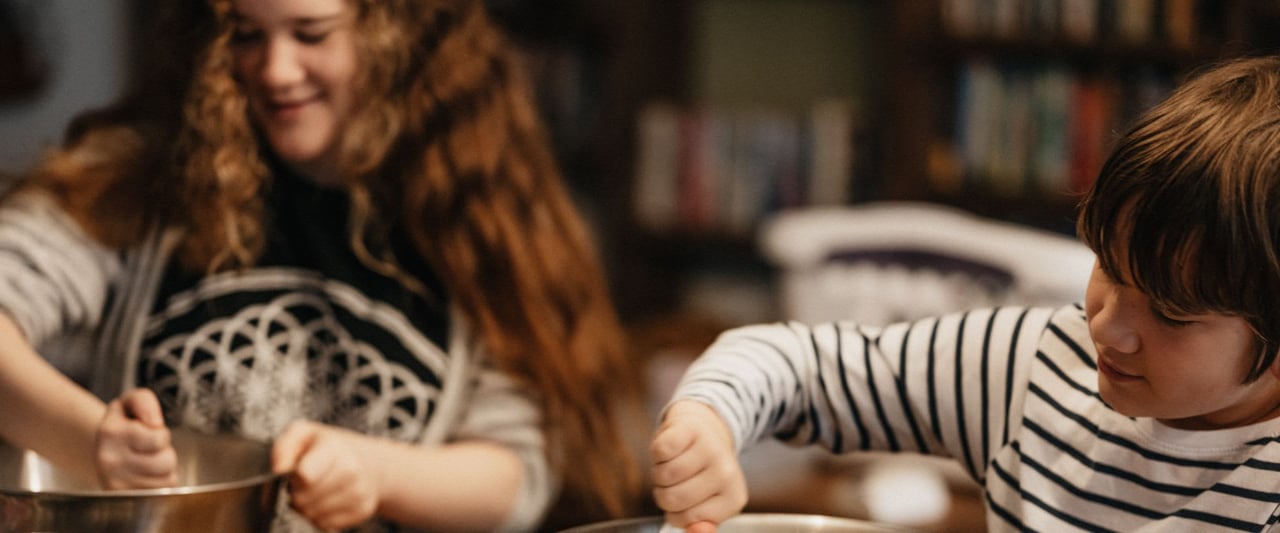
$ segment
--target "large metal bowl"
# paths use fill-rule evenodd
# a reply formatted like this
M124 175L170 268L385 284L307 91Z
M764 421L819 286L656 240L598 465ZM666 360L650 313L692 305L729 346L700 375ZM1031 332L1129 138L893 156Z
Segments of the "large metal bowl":
M717 533L903 533L911 530L895 526L878 524L859 520L816 515L793 514L745 513L729 519L719 525L717 529ZM565 530L560 533L658 533L664 521L661 517L644 517L616 520L581 526Z
M229 436L205 435L174 428L172 440L178 459L178 485L172 488L128 490L102 490L90 482L60 471L34 452L18 449L0 440L0 531L165 533L198 531L211 533L265 531L273 519L282 477L271 474L269 445Z

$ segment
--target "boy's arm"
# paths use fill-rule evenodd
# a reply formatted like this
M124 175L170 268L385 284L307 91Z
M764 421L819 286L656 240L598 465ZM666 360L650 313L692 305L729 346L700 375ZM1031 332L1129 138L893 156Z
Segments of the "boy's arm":
M1052 309L1000 308L965 312L877 329L846 322L809 326L795 323L745 327L725 333L690 368L675 395L675 400L695 400L711 406L724 422L738 451L761 439L771 437L797 444L818 444L838 453L866 450L906 451L954 456L979 480L991 455L1007 438L1007 425L1018 413L1018 391L1025 387L1026 370Z
M841 430L838 417L850 414L848 394L868 388L865 364L874 351L879 331L874 328L862 328L850 323L831 323L813 326L794 322L737 328L724 333L688 369L672 400L695 400L713 408L727 426L736 451L741 451L759 440L771 437L804 444L821 444L834 451L845 451L849 435Z
M655 502L665 511L669 523L692 531L722 522L741 511L747 500L747 487L738 459L738 452L779 427L795 426L807 410L806 376L818 373L811 366L819 364L818 345L810 341L814 331L801 324L775 324L741 328L724 333L687 371L650 445Z
M878 329L845 322L807 327L799 324L745 329L724 338L725 345L711 350L717 355L695 362L678 394L705 400L725 416L741 447L770 436L796 444L818 444L838 453L863 450L905 451L956 457L972 471L980 470L991 449L1005 439L1006 423L1018 412L1017 392L1025 386L1026 370L1054 309L1009 307L966 311Z

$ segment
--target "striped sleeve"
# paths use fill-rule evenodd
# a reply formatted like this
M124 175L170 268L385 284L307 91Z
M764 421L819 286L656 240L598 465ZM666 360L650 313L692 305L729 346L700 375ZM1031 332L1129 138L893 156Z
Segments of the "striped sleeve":
M109 283L121 269L120 257L93 239L57 205L56 201L44 192L24 191L7 198L0 208L0 308L14 320L32 345L38 346L68 330L95 328L101 322L107 299Z
M811 326L796 323L750 326L726 332L690 367L674 397L697 399L714 407L727 421L741 450L760 439L771 437L798 444L818 444L838 453L860 450L906 451L954 456L979 480L994 450L1009 440L1010 425L1018 423L1031 358L1037 341L1051 315L1052 309L1000 308L977 310L875 329L844 321Z

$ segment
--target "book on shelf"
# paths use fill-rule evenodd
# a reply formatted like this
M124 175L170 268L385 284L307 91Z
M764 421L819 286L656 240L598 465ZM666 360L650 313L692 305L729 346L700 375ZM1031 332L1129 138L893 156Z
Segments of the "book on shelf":
M1088 76L1076 79L1072 99L1072 119L1070 125L1071 150L1070 157L1070 174L1067 185L1062 189L1073 193L1087 192L1101 168L1108 142L1107 135L1111 131L1116 107L1117 89L1111 79L1093 76Z
M811 148L809 166L808 201L812 204L841 204L852 200L852 178L855 171L855 127L851 103L843 100L831 99L816 103L809 114L812 127L809 140Z
M1191 48L1200 38L1214 34L1212 16L1224 9L1222 0L940 0L941 23L947 34L957 38L978 38L1051 40L1061 40L1087 45L1108 41L1137 46L1162 42L1177 48Z
M1115 7L1115 28L1117 36L1124 42L1133 43L1144 43L1153 39L1156 34L1157 22L1156 0L1111 0Z
M1100 16L1099 0L1061 0L1061 6L1058 30L1062 36L1071 41L1086 43L1093 41L1099 37Z
M710 130L711 122L706 114L696 111L680 115L679 142L678 147L679 161L675 202L677 207L678 220L682 226L693 229L704 229L711 226L715 216L713 198L718 169L712 167L715 155L712 153L717 147L712 138L714 132Z
M1197 36L1196 18L1197 20L1197 0L1163 0L1163 5L1165 9L1163 21L1166 41L1175 47L1184 48L1191 48L1195 43Z
M955 119L951 139L965 185L1006 195L1065 192L1078 193L1088 188L1115 136L1140 113L1164 97L1173 86L1171 77L1146 69L1111 75L1081 72L1063 63L1023 64L1001 64L985 58L973 58L959 66L955 91Z
M765 110L682 109L666 104L649 105L639 116L634 215L642 226L659 231L686 230L710 233L748 234L761 218L776 210L819 204L843 204L853 201L858 127L851 104L843 101L820 101L804 111Z
M639 143L634 183L633 203L636 219L643 221L653 229L660 230L670 229L678 218L676 202L678 186L676 179L680 171L680 157L681 133L680 112L675 106L664 104L651 104L640 111L637 122Z

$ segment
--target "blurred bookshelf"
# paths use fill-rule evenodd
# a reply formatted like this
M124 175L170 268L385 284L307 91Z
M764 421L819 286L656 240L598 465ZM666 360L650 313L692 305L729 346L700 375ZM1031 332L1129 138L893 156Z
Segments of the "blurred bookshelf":
M660 312L672 295L643 286L652 266L664 264L665 259L643 253L644 240L630 214L638 115L647 103L655 101L681 101L687 96L687 79L685 75L687 5L683 2L637 2L630 0L485 0L491 16L506 29L514 44L522 51L565 177L596 235L620 312L627 318Z
M1163 98L1183 77L1212 62L1235 56L1273 52L1277 43L1275 2L1246 0L940 0L893 3L886 75L888 120L877 130L884 144L881 192L886 199L925 199L960 206L977 213L1070 233L1079 196L1088 189L1113 143L1140 113Z
M1262 0L696 0L681 2L630 2L626 0L489 0L493 12L529 54L542 104L569 179L596 229L623 318L638 321L675 314L689 292L688 284L711 272L767 283L769 270L756 253L754 235L761 221L780 209L884 200L924 200L956 206L983 215L1071 234L1078 195L1087 188L1113 141L1135 117L1195 69L1225 57L1272 52L1280 41L1280 3Z

